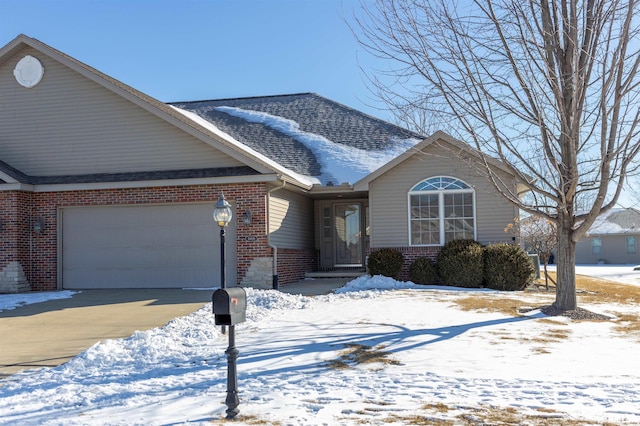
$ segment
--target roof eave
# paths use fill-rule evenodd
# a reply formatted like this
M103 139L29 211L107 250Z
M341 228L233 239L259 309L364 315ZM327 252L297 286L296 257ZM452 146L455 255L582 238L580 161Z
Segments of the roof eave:
M167 179L149 180L78 183L46 184L36 184L12 183L0 184L0 192L11 191L38 192L49 192L72 191L95 190L136 188L168 187L185 186L223 184L246 183L271 182L277 181L283 179L275 174L261 174L259 175L235 176L226 176L202 178Z

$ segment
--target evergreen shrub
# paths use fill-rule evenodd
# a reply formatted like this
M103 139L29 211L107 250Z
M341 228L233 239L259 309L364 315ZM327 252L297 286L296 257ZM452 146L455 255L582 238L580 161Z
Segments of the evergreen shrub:
M417 284L433 285L438 283L438 273L436 265L430 258L424 257L420 257L411 264L409 270L409 274L411 281Z
M469 239L460 239L447 242L442 248L437 257L437 266L441 283L448 286L454 286L470 288L481 288L483 284L484 274L483 247L479 242Z
M402 269L404 261L404 255L398 250L390 248L382 248L371 253L369 256L367 265L370 276L381 275L397 279Z
M484 256L485 286L491 289L509 291L519 291L523 290L535 280L535 269L529 255L520 247L504 243L490 245L484 248Z

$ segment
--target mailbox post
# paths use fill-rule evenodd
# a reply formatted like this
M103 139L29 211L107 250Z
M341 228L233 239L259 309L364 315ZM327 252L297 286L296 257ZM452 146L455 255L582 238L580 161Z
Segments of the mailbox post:
M246 320L246 293L244 289L239 287L226 288L225 266L225 229L232 217L231 205L224 199L222 192L213 212L213 217L220 228L221 274L221 288L215 291L212 297L213 311L216 325L221 325L224 334L225 326L229 326L229 344L226 352L228 367L227 374L227 396L225 402L227 406L227 418L234 418L239 412L238 408L239 402L237 380L237 360L239 352L235 345L235 325Z
M225 402L227 406L227 418L233 418L240 412L237 408L239 404L237 380L237 360L239 353L235 345L235 325L245 321L246 317L246 293L244 289L240 287L217 289L212 295L213 309L216 325L229 326L229 344L225 353L227 357L228 365L227 394Z

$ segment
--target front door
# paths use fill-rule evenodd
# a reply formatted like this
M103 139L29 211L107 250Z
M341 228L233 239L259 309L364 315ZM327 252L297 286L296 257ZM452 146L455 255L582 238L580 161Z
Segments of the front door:
M334 216L335 236L334 240L335 258L335 267L348 267L363 266L363 260L362 220L361 203L336 203L334 206Z
M330 270L348 268L362 268L365 263L365 252L368 245L367 226L368 207L366 200L323 200L318 202L317 210L320 215L316 216L317 236L320 237L319 243L320 251L320 270Z

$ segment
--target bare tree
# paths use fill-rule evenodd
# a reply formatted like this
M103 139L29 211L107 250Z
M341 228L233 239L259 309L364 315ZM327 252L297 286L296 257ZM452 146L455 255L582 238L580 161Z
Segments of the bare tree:
M543 217L554 223L558 232L556 309L569 310L577 309L575 278L575 244L586 232L599 214L615 206L627 176L637 170L639 109L639 9L635 0L480 0L465 2L446 0L376 0L364 5L353 29L361 45L389 67L369 75L377 95L400 116L429 114L448 131L488 155L500 159L530 191L525 198L507 189L487 163L486 173L502 195L528 213ZM589 200L586 211L578 211L576 200Z

